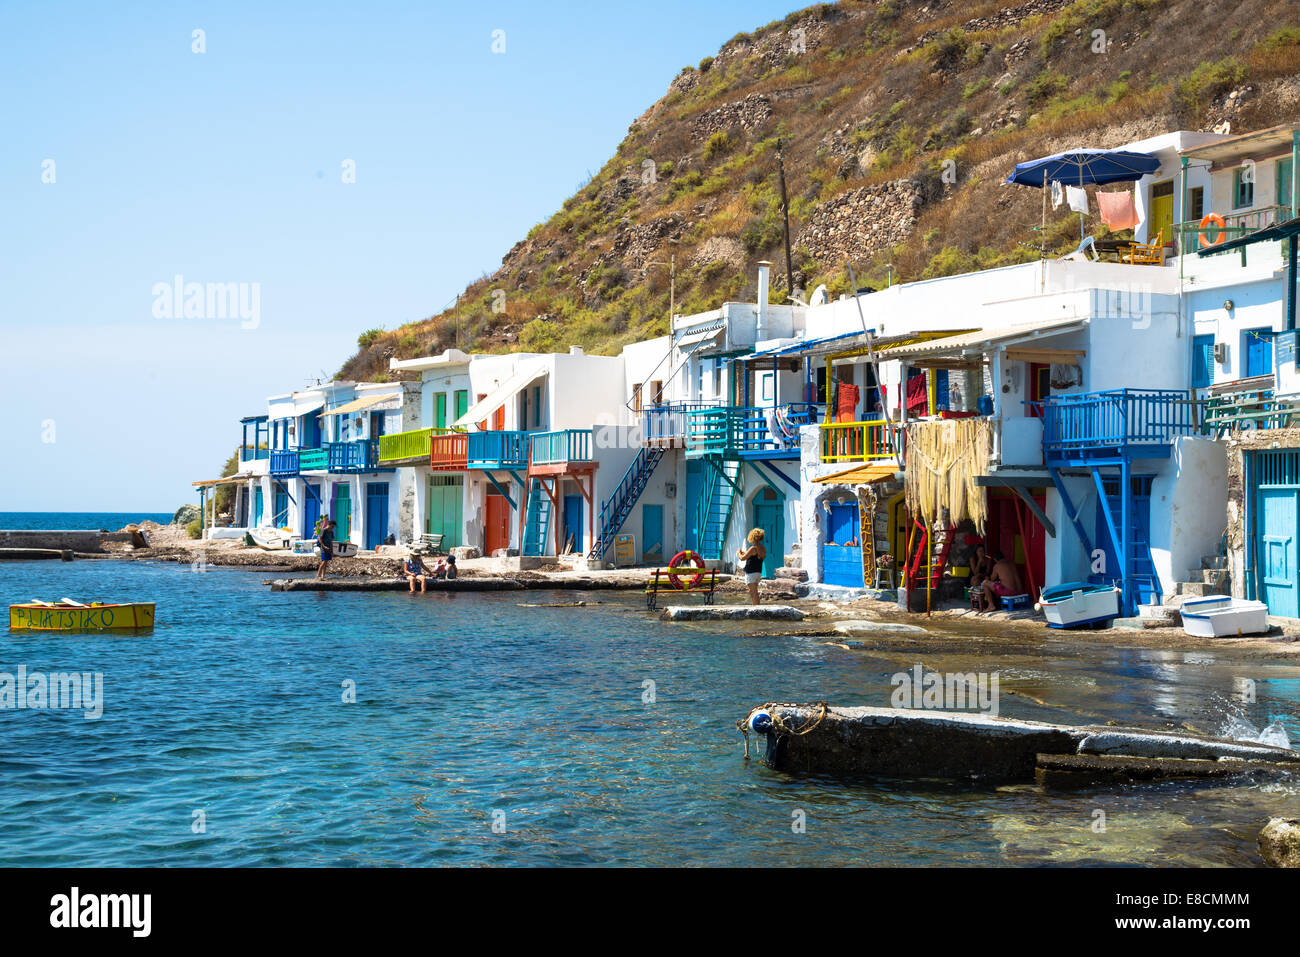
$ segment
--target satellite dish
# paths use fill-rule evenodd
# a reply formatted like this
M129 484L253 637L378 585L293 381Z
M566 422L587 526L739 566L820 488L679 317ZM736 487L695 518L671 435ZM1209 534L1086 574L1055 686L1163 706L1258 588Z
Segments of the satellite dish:
M815 288L808 301L810 305L826 305L829 301L828 289L824 283Z

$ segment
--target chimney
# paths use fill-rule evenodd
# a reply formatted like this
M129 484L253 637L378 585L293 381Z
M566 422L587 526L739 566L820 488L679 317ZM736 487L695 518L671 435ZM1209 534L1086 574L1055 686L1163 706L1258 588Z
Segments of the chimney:
M579 346L571 346L569 352L570 356L581 356L585 354L583 348Z
M759 261L758 268L757 309L756 341L764 341L767 337L767 321L769 289L769 272L772 264L768 261Z

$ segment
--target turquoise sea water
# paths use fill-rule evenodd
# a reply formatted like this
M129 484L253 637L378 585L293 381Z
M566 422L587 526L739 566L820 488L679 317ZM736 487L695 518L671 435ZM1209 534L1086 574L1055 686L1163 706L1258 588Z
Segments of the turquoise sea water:
M163 524L169 523L174 513L138 512L0 512L0 530L93 530L102 529L116 531L128 524L149 520Z
M1256 864L1255 835L1271 813L1295 813L1295 784L1178 785L1053 795L1029 786L994 788L783 776L744 756L735 721L767 699L879 705L889 700L889 676L918 662L916 652L856 653L811 638L751 637L737 630L659 622L630 596L592 593L587 608L522 608L519 604L573 600L573 594L272 593L261 582L266 573L216 568L196 574L186 565L87 561L0 563L0 593L11 601L36 596L158 601L159 627L145 636L47 636L6 632L0 672L101 672L104 683L103 717L92 721L73 711L0 710L0 865L529 865ZM1259 679L1262 696L1300 685L1297 666L1245 664L1205 654L1069 646L1050 641L983 658L925 652L925 667L1002 670L1003 713L1050 720L1213 723L1225 716L1225 690L1240 673ZM1289 689L1271 707L1296 708ZM1093 829L1099 808L1108 822L1104 834ZM343 702L347 682L355 682L355 703ZM656 700L642 701L651 680ZM195 834L196 811L207 829Z

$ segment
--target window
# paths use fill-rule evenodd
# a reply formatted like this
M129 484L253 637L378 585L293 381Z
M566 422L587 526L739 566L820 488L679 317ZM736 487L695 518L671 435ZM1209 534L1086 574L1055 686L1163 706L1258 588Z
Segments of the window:
M535 428L539 430L544 428L545 418L542 395L542 386L534 386L532 389L533 394L534 424Z
M1267 328L1245 330L1242 334L1242 376L1248 378L1273 374L1273 332Z
M651 402L655 405L661 405L663 400L662 393L662 380L652 380L650 384L650 396Z
M639 414L643 408L642 383L635 383L632 388L633 410Z
M1254 203L1254 165L1246 166L1240 166L1234 169L1233 176L1233 209L1239 209L1251 207Z
M1213 380L1213 359L1215 336L1211 335L1198 335L1193 338L1193 352L1191 386L1198 389L1210 387Z
M1195 187L1189 190L1188 203L1189 208L1186 220L1199 222L1204 216L1204 187Z
M715 358L712 362L713 390L714 397L720 397L723 391L722 378L722 361Z

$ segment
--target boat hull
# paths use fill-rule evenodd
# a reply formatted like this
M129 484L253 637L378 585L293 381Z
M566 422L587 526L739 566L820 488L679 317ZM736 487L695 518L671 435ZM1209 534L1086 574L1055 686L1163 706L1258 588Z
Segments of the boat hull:
M154 628L155 619L155 603L140 603L74 606L59 604L28 603L9 606L9 627L11 631L56 632L68 633L135 632Z
M1201 637L1234 637L1265 633L1269 630L1267 606L1262 602L1224 597L1214 597L1187 601L1182 605L1181 610L1184 632L1190 636Z
M1076 582L1059 585L1046 589L1041 593L1039 605L1050 627L1060 629L1091 627L1118 618L1120 593L1117 587Z

